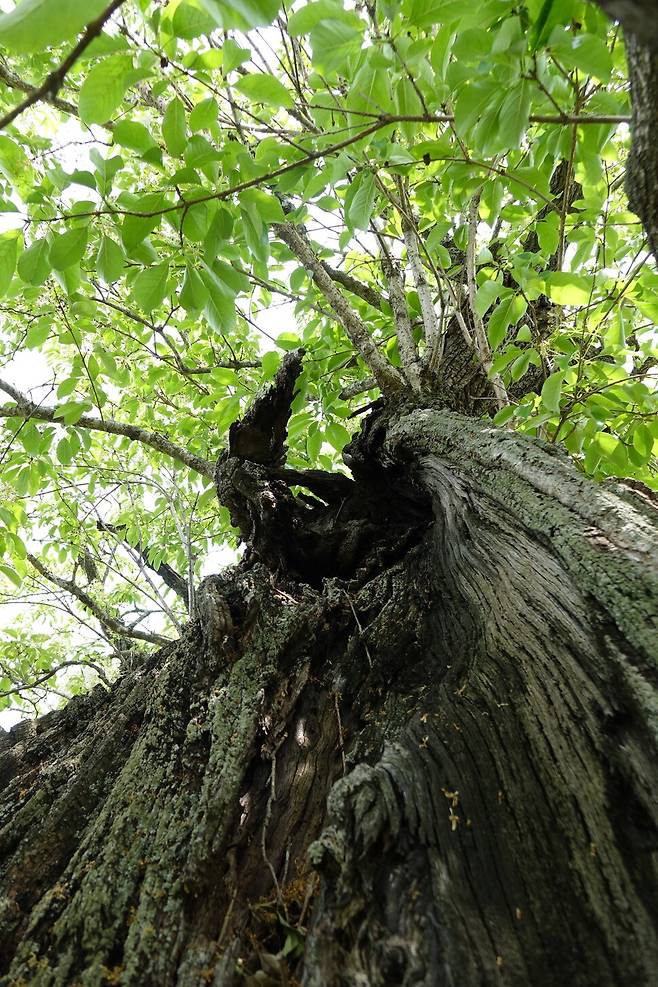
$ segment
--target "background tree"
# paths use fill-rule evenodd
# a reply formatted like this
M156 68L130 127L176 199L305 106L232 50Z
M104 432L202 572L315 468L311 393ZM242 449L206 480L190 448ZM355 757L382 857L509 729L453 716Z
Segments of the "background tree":
M4 600L23 607L4 631L0 703L39 712L98 683L92 691L2 737L0 983L123 984L652 984L658 964L656 934L656 488L655 179L649 122L655 113L653 37L634 34L639 4L602 4L628 26L634 126L628 189L644 224L628 210L622 186L630 120L622 34L594 4L496 0L468 9L452 0L344 5L321 0L288 10L274 0L87 3L27 0L0 18L4 112L0 120L2 355ZM17 383L24 351L34 354L33 379ZM241 562L216 572L241 541Z

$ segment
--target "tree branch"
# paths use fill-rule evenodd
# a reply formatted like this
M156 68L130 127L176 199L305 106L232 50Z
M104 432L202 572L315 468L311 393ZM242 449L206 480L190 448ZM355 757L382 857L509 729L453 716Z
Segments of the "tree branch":
M399 354L404 373L412 389L419 393L421 389L420 373L421 368L407 307L403 279L400 264L391 254L383 236L378 233L377 237L380 245L382 270L388 281L390 301L395 322Z
M171 566L164 562L155 567L149 560L149 550L138 543L135 547L124 541L123 533L126 526L109 524L99 519L96 523L98 530L110 533L129 546L131 550L135 552L146 566L150 569L187 604L188 600L187 581L176 572Z
M468 298L475 334L475 347L484 370L489 375L492 364L492 354L482 318L478 314L476 306L476 267L475 263L479 204L482 190L481 186L470 199L468 214L468 236L466 254L466 269ZM506 390L500 374L496 373L490 377L498 408L504 408L509 402Z
M308 241L304 237L291 223L275 223L272 227L275 234L281 238L309 272L320 290L337 316L347 334L375 376L382 391L387 392L404 389L405 383L401 373L387 361L378 350L366 326L352 309L332 278L326 271L322 263Z
M4 64L0 63L0 79L8 87L30 95L36 93L38 87L32 85L26 82L9 70ZM78 113L77 108L71 103L59 98L53 94L47 94L42 97L42 100L51 104L61 111L77 117Z
M170 643L170 639L160 635L152 633L129 628L120 619L113 617L101 608L88 593L83 590L72 580L68 580L56 575L31 553L27 553L27 558L31 565L47 580L77 598L80 602L101 624L109 633L119 637L136 639L159 645Z
M181 463L203 476L214 479L214 464L189 452L158 433L141 428L137 426L108 419L103 420L84 413L75 423L75 426L128 438L148 446L160 453ZM8 405L0 405L0 418L18 418L45 421L65 427L65 423L61 420L62 412L58 407L39 405L30 400L27 396L8 383L0 379L0 391L4 391L16 402L16 406Z
M47 671L32 682L25 682L21 685L16 685L12 688L0 692L0 697L4 698L14 694L22 694L24 691L34 689L63 670L68 667L77 667L90 668L95 671L105 686L109 689L111 685L104 671L97 663L78 660L69 660L63 662L59 665Z
M63 83L67 73L83 52L101 32L106 22L125 0L113 0L101 15L87 26L83 35L61 64L47 76L42 85L32 91L29 96L0 119L0 131L8 125L28 108L38 102L44 100L52 102Z
M331 267L328 263L321 261L322 265L333 281L341 285L347 290L356 295L376 309L382 311L384 307L385 299L375 288L368 284L360 281L351 275L338 269Z

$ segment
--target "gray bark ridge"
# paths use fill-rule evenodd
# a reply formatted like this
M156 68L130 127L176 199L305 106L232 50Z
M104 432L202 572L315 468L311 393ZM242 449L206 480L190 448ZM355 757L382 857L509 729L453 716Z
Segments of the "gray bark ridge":
M389 457L415 456L418 480L431 493L435 520L430 551L413 579L416 591L407 601L408 620L418 629L425 622L422 652L434 671L408 723L374 763L357 765L330 795L328 825L309 853L323 876L322 899L307 944L304 985L411 984L654 985L658 961L658 887L655 852L658 842L658 733L658 502L652 493L618 484L596 487L553 448L453 414L428 410L409 413L391 426L385 446Z

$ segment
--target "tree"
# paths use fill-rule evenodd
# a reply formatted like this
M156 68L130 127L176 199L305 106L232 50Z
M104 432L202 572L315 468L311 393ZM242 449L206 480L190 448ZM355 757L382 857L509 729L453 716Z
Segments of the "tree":
M627 186L641 221L625 205L623 182L629 112L622 34L597 6L586 3L428 0L356 4L317 0L291 12L274 0L173 0L166 4L26 0L0 19L4 110L0 150L6 230L0 236L2 358L4 596L33 608L5 627L0 687L5 705L44 714L0 735L0 985L275 984L651 985L658 965L656 870L657 574L655 328L655 171L647 121L655 117L655 38L637 35L639 3L600 4L627 27L634 127ZM17 350L38 354L49 385L16 386ZM240 541L240 560L201 579L209 551Z

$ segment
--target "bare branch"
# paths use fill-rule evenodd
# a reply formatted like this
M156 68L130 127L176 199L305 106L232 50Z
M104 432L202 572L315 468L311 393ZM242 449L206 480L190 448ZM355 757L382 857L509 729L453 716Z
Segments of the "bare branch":
M105 686L109 689L111 685L103 669L96 662L89 662L82 660L67 660L47 671L32 682L25 682L12 688L0 692L0 697L4 698L14 694L20 694L28 690L34 689L63 670L68 667L77 667L90 668L95 671ZM56 690L48 690L52 692Z
M419 248L419 236L403 182L399 178L398 185L402 209L401 214L402 229L409 262L412 272L419 300L424 328L426 347L426 363L432 370L436 369L440 358L441 348L441 336L439 320L436 313Z
M345 386L341 391L339 396L343 400L349 400L349 399L367 391L371 390L377 386L377 382L374 377L367 377L369 378L362 379Z
M338 269L331 267L328 263L321 261L325 270L333 280L375 308L381 311L384 306L385 300L375 288L368 284L360 281L351 275Z
M178 596L187 602L187 583L168 563L162 562L156 566L149 561L149 551L148 546L142 546L141 542L134 546L130 545L124 540L125 525L116 525L107 523L102 520L97 520L96 525L99 530L112 534L123 544L128 546L132 553L138 556L145 566L149 568Z

